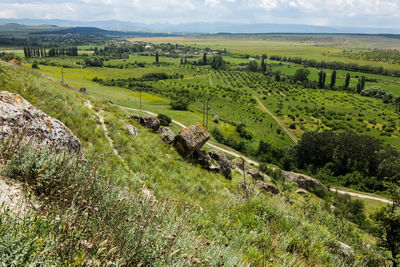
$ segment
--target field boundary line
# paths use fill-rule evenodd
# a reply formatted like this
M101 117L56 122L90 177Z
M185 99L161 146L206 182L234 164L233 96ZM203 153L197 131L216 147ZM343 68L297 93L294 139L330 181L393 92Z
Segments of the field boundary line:
M293 142L297 144L298 142L297 138L293 135L277 117L268 109L265 106L257 96L253 96L261 107L261 109L272 117L285 132L290 138Z

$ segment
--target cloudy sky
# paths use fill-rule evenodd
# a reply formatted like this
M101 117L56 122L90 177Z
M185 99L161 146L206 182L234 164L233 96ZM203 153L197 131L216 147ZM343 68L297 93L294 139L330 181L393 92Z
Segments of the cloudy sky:
M377 27L400 28L400 0L0 0L0 18L38 18L80 20L87 21L115 19L125 21L151 23L167 22L171 23L202 22L270 23L295 24L304 24L330 26L361 27Z

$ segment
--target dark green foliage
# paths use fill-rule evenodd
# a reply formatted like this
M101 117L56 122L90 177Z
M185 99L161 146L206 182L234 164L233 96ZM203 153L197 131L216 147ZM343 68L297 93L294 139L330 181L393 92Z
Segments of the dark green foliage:
M91 58L87 57L84 60L84 62L85 66L96 67L103 67L104 63L103 64L104 59L103 58L95 57Z
M331 131L325 131L323 132L311 132L305 133L296 147L296 161L299 168L305 169L309 168L314 171L325 168L329 165L328 170L332 171L331 175L339 176L337 183L347 186L356 186L360 189L367 190L383 190L382 182L386 180L398 180L398 176L396 173L398 169L394 164L400 161L400 155L397 150L391 147L383 145L381 141L373 137L365 135L360 135L350 132L344 132L337 134Z
M169 125L172 121L170 117L164 114L158 114L158 118L160 121L162 126L169 126Z
M225 68L225 64L226 64L222 56L218 55L217 55L213 57L211 63L211 67L215 70L220 70Z
M182 99L180 100L172 100L170 105L173 110L180 110L184 111L188 110L188 108L189 104L187 100Z
M296 82L303 82L308 80L308 76L310 73L311 72L307 69L302 68L298 69L297 68L295 75L294 73L293 80Z
M156 52L155 59L155 63L158 64L159 64L159 54L160 53Z
M242 139L243 138L247 140L252 140L253 138L253 134L249 131L246 129L246 125L242 123L236 126L236 131L238 132Z
M247 67L249 71L256 72L258 71L258 64L256 60L250 60L249 64L248 62L248 67Z
M349 89L350 81L351 77L349 72L348 74L347 72L344 86L344 90L348 91L347 90Z
M207 65L207 55L205 52L203 55L203 65Z
M379 240L378 245L384 249L388 250L391 254L391 259L394 267L399 266L400 264L400 185L392 183L389 187L393 201L393 204L382 208L374 214L373 218L378 225L378 236Z
M336 71L335 69L332 73L331 77L330 86L331 90L332 88L333 90L336 82L336 74L337 76Z
M323 68L328 69L337 69L351 71L375 74L400 77L400 70L386 69L380 66L368 65L360 65L356 63L349 63L334 61L317 61L313 59L306 59L295 57L294 58L281 56L271 56L270 59L279 61L290 62L301 65L305 67Z
M381 88L376 86L372 86L362 90L360 93L362 96L366 96L371 97L383 99L385 103L386 102L391 101L393 97L393 95L389 92Z
M32 64L32 68L35 69L39 69L38 64L39 63L35 60Z

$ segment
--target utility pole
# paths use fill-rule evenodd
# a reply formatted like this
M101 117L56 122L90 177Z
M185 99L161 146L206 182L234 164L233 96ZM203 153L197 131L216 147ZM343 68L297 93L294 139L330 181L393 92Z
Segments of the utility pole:
M140 109L142 109L142 103L141 94L142 90L141 88L139 92L140 98Z
M207 99L206 112L206 128L208 131L208 118L209 104L209 99Z
M205 99L203 99L202 116L203 114L203 126L205 126Z

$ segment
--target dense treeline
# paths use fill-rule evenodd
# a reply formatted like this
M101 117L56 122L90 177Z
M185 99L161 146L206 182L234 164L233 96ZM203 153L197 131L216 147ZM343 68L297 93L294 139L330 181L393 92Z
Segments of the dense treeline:
M24 54L25 58L37 58L50 57L71 56L78 56L78 48L76 47L62 48L52 48L47 51L45 48L31 47L24 47Z
M331 56L340 57L345 57L358 60L362 60L378 62L387 62L393 64L400 64L400 51L394 50L388 50L376 49L372 51L345 51L340 53L334 54Z
M338 184L355 187L355 188L369 191L384 190L384 182L400 182L400 152L393 147L385 145L379 140L373 137L365 135L358 135L352 132L335 133L331 131L325 131L323 132L308 132L303 135L301 140L295 148L295 156L294 160L298 169L308 170L315 174L318 174L319 178Z
M327 62L323 61L319 61L312 59L305 59L298 57L275 56L277 55L269 57L272 60L287 62L291 62L297 64L303 65L305 67L309 67L331 69L339 69L343 70L360 72L390 76L400 77L400 70L387 69L380 66L366 65L362 65L355 63L348 63L333 61L329 61Z

